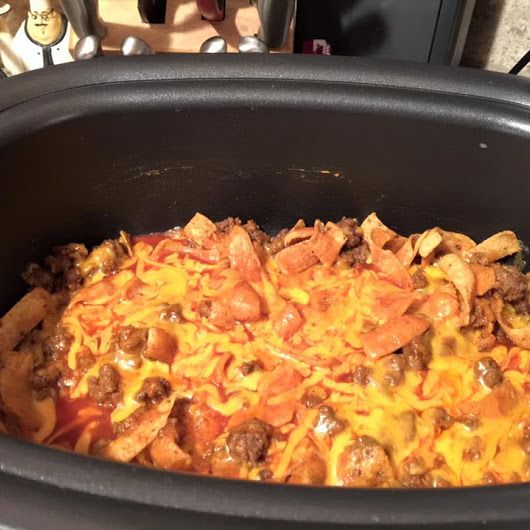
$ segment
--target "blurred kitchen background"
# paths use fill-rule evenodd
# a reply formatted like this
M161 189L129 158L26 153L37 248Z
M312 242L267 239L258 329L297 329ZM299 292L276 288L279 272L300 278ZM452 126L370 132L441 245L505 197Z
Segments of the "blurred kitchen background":
M213 2L206 0L104 0L98 0L99 14L106 28L103 49L104 53L119 53L122 40L129 35L141 38L155 51L198 51L204 40L219 34L225 39L227 51L237 51L241 44L241 37L258 34L269 38L271 47L283 52L353 55L399 58L424 62L455 64L507 73L530 48L530 0L298 0L294 19L282 42L282 29L274 26L285 13L278 15L276 6L290 4L288 0L238 0L213 0L223 11L223 21L204 20L197 9ZM15 34L27 15L28 0L5 0L0 6L10 4L11 10L0 17L0 32ZM530 77L530 67L526 66L520 74ZM57 9L62 10L59 0L51 0ZM72 53L77 37L73 34Z

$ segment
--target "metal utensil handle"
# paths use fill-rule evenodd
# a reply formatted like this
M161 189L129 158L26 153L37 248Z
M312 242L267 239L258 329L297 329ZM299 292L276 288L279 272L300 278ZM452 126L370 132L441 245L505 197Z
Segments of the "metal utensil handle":
M76 34L80 39L89 35L95 35L101 38L105 37L106 33L106 29L99 16L97 0L61 0L61 6L64 13Z
M295 0L258 0L258 11L261 24L261 28L258 36L269 48L274 49L281 48L285 45L293 16L295 5Z

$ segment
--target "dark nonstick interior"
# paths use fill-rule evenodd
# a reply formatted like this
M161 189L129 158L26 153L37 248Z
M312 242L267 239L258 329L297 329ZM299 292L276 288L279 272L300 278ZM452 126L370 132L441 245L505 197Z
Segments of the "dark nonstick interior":
M0 82L0 218L3 226L0 250L0 309L6 309L24 290L18 275L28 261L42 258L54 244L81 241L91 244L116 235L120 229L139 234L181 225L198 210L216 220L231 215L254 219L269 231L290 225L299 218L337 219L344 215L362 217L375 210L385 222L400 232L409 233L437 225L480 239L502 229L514 229L523 240L530 241L530 221L527 214L530 185L530 85L522 80L450 69L342 59L261 57L191 58L150 57L103 60L62 67ZM53 466L46 468L51 452L0 439L0 488L11 491L0 506L15 528L14 506L19 502L48 496L58 518L68 497L72 506L91 506L95 517L83 516L79 528L103 528L105 513L132 528L146 527L140 513L155 514L156 520L213 528L245 524L241 516L252 517L252 528L292 528L328 522L355 527L398 525L404 528L427 522L434 527L469 528L485 519L507 529L515 522L530 524L527 486L446 492L358 492L329 490L321 495L303 488L260 488L190 477L181 478L97 462L53 453ZM48 513L41 528L68 528ZM32 517L20 514L20 527L33 528ZM197 505L186 500L192 492L205 496ZM142 495L139 476L150 489Z

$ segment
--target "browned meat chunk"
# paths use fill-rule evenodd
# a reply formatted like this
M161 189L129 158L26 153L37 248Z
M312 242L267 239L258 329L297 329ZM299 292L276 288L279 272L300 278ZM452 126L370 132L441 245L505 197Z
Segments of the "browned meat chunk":
M479 352L490 351L495 345L496 339L493 334L483 330L479 334L476 339L477 348Z
M426 410L422 416L430 420L437 430L445 430L451 427L454 423L454 419L448 413L445 408L439 407L434 407L436 408Z
M112 274L118 270L123 259L127 257L124 247L116 240L106 240L100 245L94 248L85 260L79 264L79 268L83 277L88 277L99 271L106 275Z
M74 337L61 326L57 326L54 333L43 342L43 352L46 358L52 360L57 360L65 357L68 353L73 342Z
M198 313L201 317L209 319L211 315L212 311L212 301L210 300L203 300L198 304L197 311Z
M481 298L477 298L473 309L471 314L470 321L470 326L475 329L487 328L487 327L491 326L491 330L496 318L488 299Z
M270 444L272 429L270 425L258 419L253 418L245 421L232 429L227 440L227 445L231 455L236 461L253 466L264 459Z
M137 400L142 402L154 404L159 402L170 394L171 390L170 382L167 379L159 377L148 377L143 381L142 386L136 397Z
M494 485L498 483L498 480L494 473L490 472L486 472L482 478L482 483L485 485Z
M124 326L117 330L114 340L118 351L124 354L139 359L138 365L141 364L140 356L150 359L170 364L176 351L176 344L172 336L160 328L136 328L132 326Z
M54 292L54 276L48 271L44 269L35 263L30 263L22 275L22 279L32 288L36 287L40 287L50 292Z
M480 425L480 421L478 417L476 415L472 414L466 414L457 418L457 421L462 424L470 431L476 430Z
M340 420L336 417L335 410L331 406L325 405L320 405L318 409L318 415L315 427L314 428L316 432L320 434L324 434L335 435L344 430L344 422Z
M278 234L270 239L268 246L269 253L272 255L275 255L285 247L284 238L290 230L286 228L281 230Z
M301 401L304 406L308 408L315 408L319 406L328 396L326 391L320 387L314 386L307 389L301 397Z
M259 473L259 479L262 481L267 481L273 478L273 474L271 470L267 469L261 469Z
M391 387L395 387L400 385L404 382L405 378L405 370L407 366L406 360L404 355L396 353L389 356L384 360L387 371L384 377L386 383Z
M420 457L411 457L403 462L400 477L400 481L402 486L410 488L432 487L433 483L432 475L431 474L426 467L425 462Z
M428 284L427 279L423 271L423 270L418 268L412 275L411 277L413 289L421 289L425 288Z
M54 365L49 365L34 372L31 378L31 382L32 386L35 391L37 399L40 400L49 397L55 396L55 388L61 375L61 372L58 366Z
M484 449L484 442L479 436L475 436L470 439L465 448L463 454L463 459L469 462L476 462L480 460L482 456Z
M120 377L119 373L113 365L108 363L101 366L98 373L98 377L90 377L88 381L88 392L97 404L107 407L115 407L121 398L120 383Z
M249 220L248 222L243 225L243 227L249 235L252 241L254 241L261 245L265 245L270 239L268 235L260 229L259 225L253 220Z
M338 263L342 263L351 266L362 264L366 263L370 255L369 246L363 241L360 245L350 250L343 250L338 259Z
M51 255L45 258L45 268L33 263L28 266L22 277L31 287L41 287L51 292L55 292L64 290L69 291L74 291L81 287L83 281L79 269L79 264L85 259L88 254L87 248L83 245L73 243L68 245L54 247Z
M179 323L184 321L184 318L182 314L182 306L179 304L172 304L168 305L162 309L159 316L160 320L161 320L173 323Z
M526 298L527 290L527 282L525 276L516 268L511 266L495 264L494 267L496 279L495 289L502 297L507 302L514 303L519 302Z
M226 234L230 233L230 232L234 226L238 225L238 226L242 224L240 219L238 218L229 217L217 223L216 222L217 231L222 234Z
M58 274L63 273L73 266L77 265L88 256L88 251L84 245L75 243L72 243L67 245L54 247L51 256L48 256L45 260L47 266L52 274Z
M84 373L94 365L96 361L95 357L87 347L83 347L77 355L77 367Z
M115 337L118 349L122 352L128 355L140 355L146 346L148 332L147 328L136 328L132 326L125 326L118 329Z
M365 386L369 384L372 371L370 368L363 365L358 365L355 369L353 373L353 382L362 386Z
M456 339L453 337L443 337L442 340L442 355L447 356L454 355L456 354L458 349L458 345Z
M393 485L395 477L388 455L383 447L377 441L370 437L366 436L362 436L355 439L352 445L346 448L340 456L337 468L337 475L339 479L345 486L352 487L379 487Z
M417 339L414 339L407 345L403 347L403 355L408 367L414 370L427 370L432 354L426 340L421 337Z
M347 238L343 248L346 251L351 250L357 247L361 244L362 240L362 232L356 219L343 217L340 221L336 223L343 231Z
M262 368L262 364L257 360L252 360L254 361L249 361L242 364L240 370L242 375L245 376L249 375Z
M484 357L475 363L474 369L476 380L488 388L493 388L499 385L502 381L503 377L501 369L495 360L490 357Z
M74 291L81 287L83 280L80 273L79 264L85 259L88 254L87 248L83 245L73 243L69 245L54 247L53 254L45 259L45 264L53 275L56 276L55 286L55 290L63 290Z

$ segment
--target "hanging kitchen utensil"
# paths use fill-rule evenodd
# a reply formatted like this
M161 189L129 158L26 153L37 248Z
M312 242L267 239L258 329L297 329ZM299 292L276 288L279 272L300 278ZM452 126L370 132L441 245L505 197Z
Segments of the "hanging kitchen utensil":
M261 26L258 36L270 49L282 48L285 44L287 40L289 30L293 17L295 5L295 0L258 0L257 5Z
M74 50L74 58L76 61L92 59L93 58L103 56L101 45L101 40L98 36L94 35L87 35L79 40L76 44Z
M220 36L214 36L209 38L203 42L200 48L200 53L227 53L227 40Z
M99 16L97 0L61 0L61 6L64 13L78 37L82 38L88 35L96 35L102 38L106 36L106 29L102 21Z
M266 44L257 37L253 36L243 36L240 41L239 46L239 53L269 53L269 49Z
M197 6L201 15L205 20L214 21L220 21L224 20L225 16L225 0L196 0Z
M141 39L133 36L129 36L124 39L122 43L121 48L122 55L126 56L143 55L147 55L154 54L154 52L148 43Z

